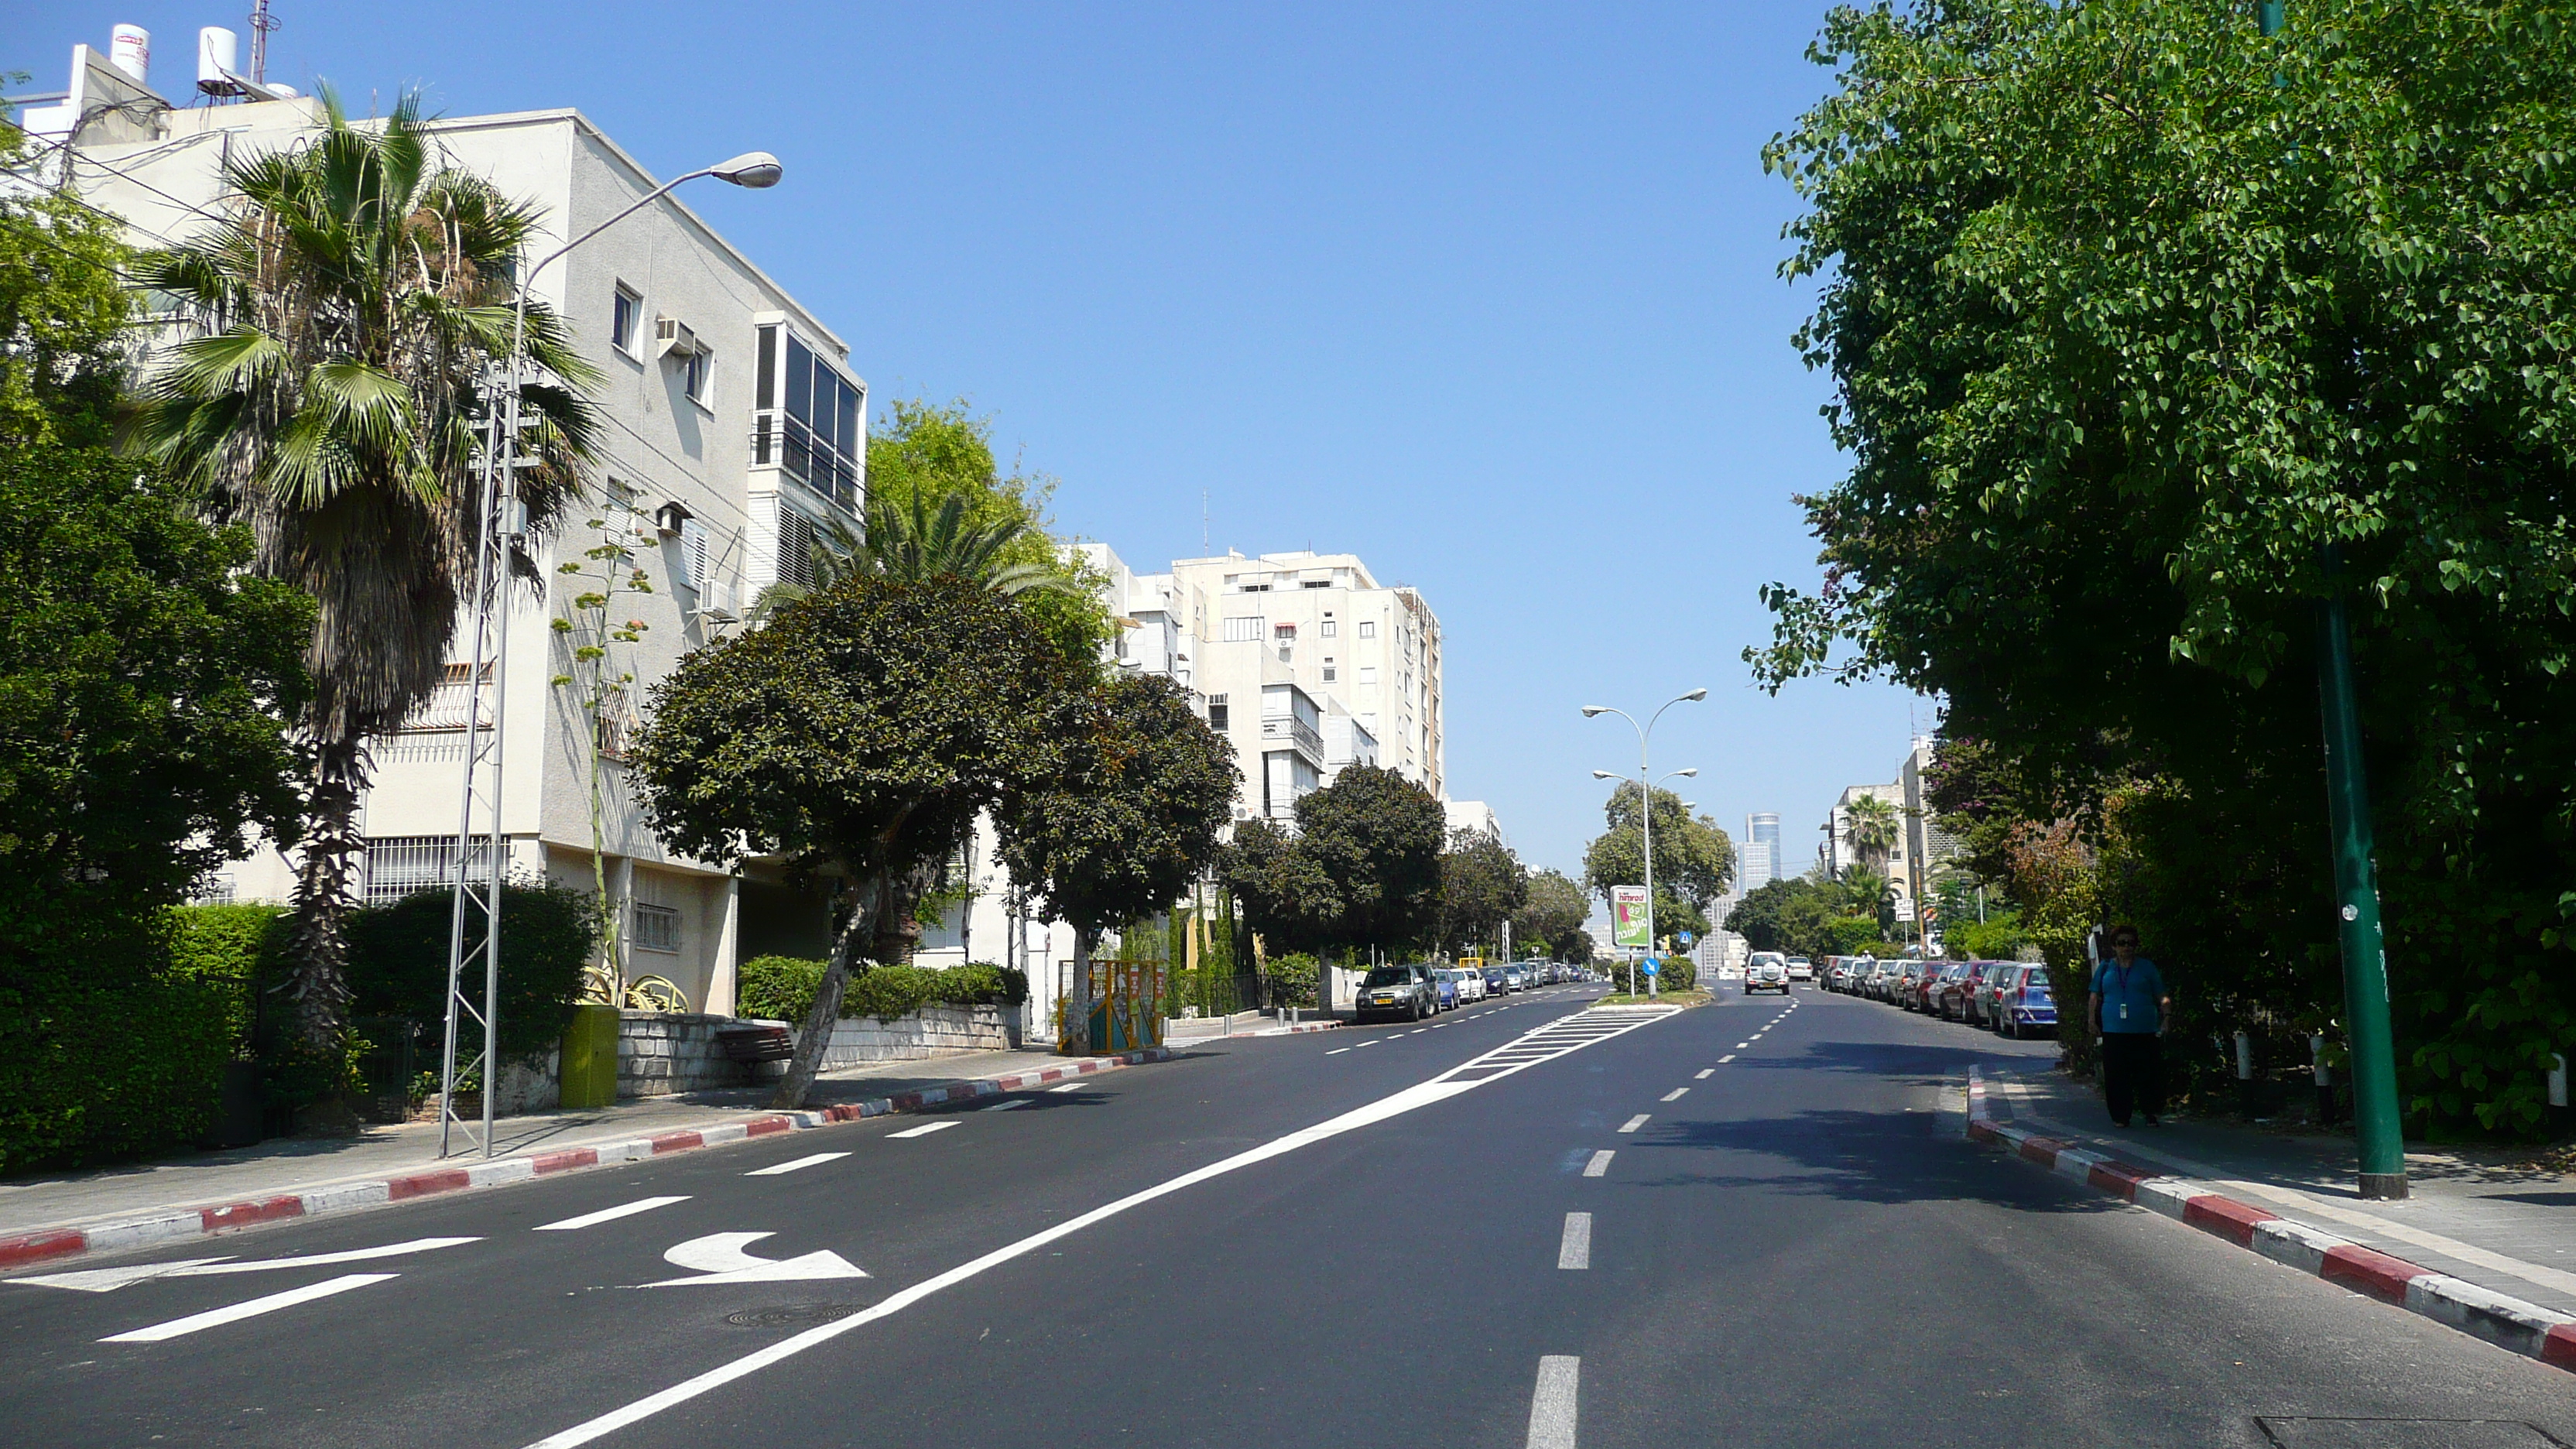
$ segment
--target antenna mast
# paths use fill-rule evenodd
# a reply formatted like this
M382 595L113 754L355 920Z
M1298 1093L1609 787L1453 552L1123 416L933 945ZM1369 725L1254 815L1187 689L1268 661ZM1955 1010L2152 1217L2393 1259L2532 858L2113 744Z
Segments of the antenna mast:
M247 21L252 32L250 66L250 79L257 84L265 85L265 62L269 35L283 24L270 14L270 0L254 0L254 8Z

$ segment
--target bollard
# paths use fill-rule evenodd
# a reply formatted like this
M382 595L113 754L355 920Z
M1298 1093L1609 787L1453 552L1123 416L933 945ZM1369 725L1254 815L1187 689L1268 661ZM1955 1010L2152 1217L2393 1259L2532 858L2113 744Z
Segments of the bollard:
M2567 1059L2562 1053L2552 1057L2553 1065L2547 1076L2547 1099L2552 1126L2564 1132L2569 1115L2569 1083Z
M2310 1043L2317 1100L2316 1121L2321 1126L2330 1125L2334 1116L2332 1072L2325 1060L2326 1040L2322 1033L2311 1035Z
M2250 1118L2256 1114L2257 1108L2254 1081L2252 1041L2248 1033L2240 1029L2234 1033L2236 1075L2239 1085L2240 1112Z

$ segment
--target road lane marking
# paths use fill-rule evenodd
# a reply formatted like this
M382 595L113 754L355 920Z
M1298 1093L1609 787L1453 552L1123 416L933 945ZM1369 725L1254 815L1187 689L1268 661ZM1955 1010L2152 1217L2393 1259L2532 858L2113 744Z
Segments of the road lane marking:
M1589 1212L1568 1212L1565 1218L1561 1239L1558 1266L1560 1270L1588 1270L1591 1244L1592 1216Z
M157 1342L272 1312L395 1278L397 1273L347 1275L104 1338L100 1342Z
M238 1262L229 1255L16 1278L8 1281L80 1291L109 1292L135 1282L165 1277L216 1276L362 1261L429 1251L481 1241L478 1237L438 1237L412 1240L378 1247Z
M1615 1155L1615 1150L1595 1150L1581 1175L1588 1178L1597 1178L1605 1175Z
M1526 1444L1528 1449L1575 1449L1580 1358L1576 1356L1542 1356L1532 1399Z
M1357 1047L1367 1047L1379 1044L1380 1039L1372 1039L1357 1044Z
M1741 1051L1749 1048L1750 1041L1740 1041L1737 1046L1737 1050Z
M1353 1049L1346 1047L1328 1050L1325 1055L1331 1055L1342 1054Z
M684 1241L662 1255L673 1265L694 1270L693 1276L648 1283L642 1287L722 1285L762 1282L863 1278L871 1276L831 1250L822 1250L783 1260L764 1259L745 1252L747 1245L775 1234L763 1231L712 1234Z
M1660 1100L1667 1103L1675 1101L1687 1094L1690 1089L1686 1086L1674 1090L1664 1095Z
M747 1176L782 1175L849 1156L848 1152L826 1152L814 1154L744 1173Z
M650 1197L590 1213L538 1226L532 1231L568 1231L577 1230L680 1202L689 1200L686 1195Z
M1701 1070L1695 1074L1695 1080L1704 1080L1713 1075L1714 1069L1710 1068Z
M1462 1075L1486 1060L1481 1058L1348 1112L1121 1198L997 1249L891 1295L862 1312L812 1327L532 1443L527 1449L574 1449L893 1315L930 1296L1127 1211L1198 1184L1450 1098L1676 1014L1677 1009L1603 1012L1604 1030L1587 1035L1536 1061L1516 1062L1479 1076ZM1526 1037L1541 1037L1593 1013L1586 1012L1533 1029ZM1571 1433L1571 1371L1577 1360L1566 1358L1567 1435Z
M1720 1059L1720 1065L1730 1063L1735 1059L1735 1054L1731 1053L1722 1056Z
M923 1137L958 1125L952 1118L928 1123L915 1127L887 1134L887 1140L915 1138Z
M1650 1114L1637 1114L1616 1130L1620 1134L1632 1134L1639 1130L1650 1118Z
M1031 1104L1031 1099L1024 1097L1015 1097L993 1105L976 1109L979 1113L987 1113L1013 1110L1026 1107Z

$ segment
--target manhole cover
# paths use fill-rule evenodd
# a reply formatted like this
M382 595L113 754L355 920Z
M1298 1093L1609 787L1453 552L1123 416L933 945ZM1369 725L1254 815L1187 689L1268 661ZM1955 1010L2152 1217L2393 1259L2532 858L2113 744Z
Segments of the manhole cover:
M803 1328L833 1321L864 1311L865 1304L828 1304L779 1305L745 1310L726 1315L725 1322L731 1326L751 1328Z
M2286 1449L2568 1449L2563 1440L2523 1421L2261 1416L2255 1422L2270 1444Z

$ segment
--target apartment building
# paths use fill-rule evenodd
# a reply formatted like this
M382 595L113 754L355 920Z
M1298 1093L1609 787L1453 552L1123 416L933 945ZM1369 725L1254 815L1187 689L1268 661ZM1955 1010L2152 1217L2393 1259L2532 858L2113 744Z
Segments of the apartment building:
M1914 920L1914 902L1931 894L1934 875L1959 851L1957 841L1937 824L1925 797L1924 776L1933 752L1929 736L1917 736L1900 767L1898 779L1886 784L1852 786L1843 791L1827 821L1824 857L1828 870L1838 876L1863 863L1875 865L1887 875L1899 901L1899 919ZM1896 814L1896 841L1882 859L1868 858L1853 839L1851 805L1865 796L1886 802Z
M1780 819L1776 812L1757 812L1746 816L1746 829L1740 849L1738 894L1747 893L1780 878L1783 872L1780 850Z
M562 314L603 379L596 399L606 434L591 507L572 511L558 535L542 541L546 598L513 593L502 735L510 768L500 812L507 866L589 889L593 875L587 750L596 739L609 760L602 828L611 890L628 912L623 972L672 980L698 1010L730 1010L737 960L770 951L821 956L829 936L826 902L767 862L732 871L669 853L640 819L618 759L640 696L688 651L738 632L747 603L772 581L810 572L810 540L834 519L854 519L862 493L867 384L849 369L847 344L674 194L629 217L535 277L531 291ZM303 144L325 124L320 104L305 97L175 105L140 72L76 46L66 92L20 99L27 130L77 196L127 221L136 245L159 246L205 229L226 205L225 162ZM579 234L655 189L657 178L576 110L439 118L426 127L444 163L476 172L542 212L550 240ZM468 690L496 690L460 659L440 695L401 731L373 743L376 778L364 808L366 896L378 901L453 880ZM592 517L630 536L653 592L616 595L617 617L643 620L642 642L617 661L638 683L595 718L549 680L566 672L566 643L551 627L583 584L554 570L600 542ZM211 890L241 900L287 898L293 865L273 851L238 863Z

